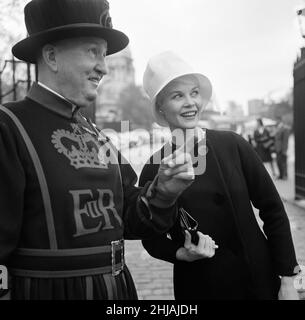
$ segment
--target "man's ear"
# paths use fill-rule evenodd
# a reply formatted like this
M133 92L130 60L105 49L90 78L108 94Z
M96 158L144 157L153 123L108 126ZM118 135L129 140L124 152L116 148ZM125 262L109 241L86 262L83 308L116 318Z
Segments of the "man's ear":
M46 44L42 49L42 58L45 63L53 72L57 72L58 70L58 60L57 62L58 54L58 50L55 45L50 44Z

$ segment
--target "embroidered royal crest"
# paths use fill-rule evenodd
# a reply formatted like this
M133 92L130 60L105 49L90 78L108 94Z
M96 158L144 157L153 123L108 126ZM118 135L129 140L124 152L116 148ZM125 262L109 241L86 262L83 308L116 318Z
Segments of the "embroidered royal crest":
M75 169L88 168L93 168L106 169L108 168L107 164L103 161L101 147L95 136L87 132L82 132L77 124L71 124L73 132L66 130L61 129L54 131L51 138L52 143L59 153L64 155L69 159L70 163Z

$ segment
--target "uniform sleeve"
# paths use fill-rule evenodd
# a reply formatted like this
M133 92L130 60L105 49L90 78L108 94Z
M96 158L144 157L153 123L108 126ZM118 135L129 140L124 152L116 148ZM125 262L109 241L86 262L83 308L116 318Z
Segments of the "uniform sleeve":
M176 251L179 249L180 245L168 238L167 233L163 233L148 239L142 240L142 244L149 254L154 258L173 263L177 261L176 256ZM158 165L146 164L143 169L140 176L139 182L139 186L144 186L148 182L153 180L158 170ZM174 227L173 226L169 232L169 234L171 231Z
M6 266L10 255L17 246L22 223L23 209L23 196L25 185L25 174L19 158L16 144L12 132L6 124L0 120L0 265Z
M5 264L10 253L14 250L17 245L22 222L23 204L23 196L25 185L25 176L23 168L18 155L17 147L12 134L10 130L6 124L0 122L0 264Z
M173 225L177 215L177 208L176 204L163 208L157 207L144 200L146 199L146 195L151 182L149 182L142 188L135 187L137 176L131 166L125 160L123 165L121 163L121 170L124 194L124 210L123 208L124 216L124 239L145 239L165 232Z
M263 222L263 229L268 241L274 265L277 269L278 275L283 276L289 276L295 274L298 266L295 253L288 217L281 199L269 174L260 160L257 155L244 139L236 134L235 136L237 140L239 153L244 174L247 184L251 200L253 204L259 211L259 215Z

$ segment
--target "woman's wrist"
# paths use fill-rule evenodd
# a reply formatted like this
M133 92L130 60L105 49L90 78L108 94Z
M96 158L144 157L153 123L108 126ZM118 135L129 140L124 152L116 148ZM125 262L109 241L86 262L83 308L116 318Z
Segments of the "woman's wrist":
M185 260L186 253L186 249L184 247L180 247L176 252L176 259L179 260Z
M285 276L281 277L281 284L285 285L289 285L293 284L293 283L295 276Z

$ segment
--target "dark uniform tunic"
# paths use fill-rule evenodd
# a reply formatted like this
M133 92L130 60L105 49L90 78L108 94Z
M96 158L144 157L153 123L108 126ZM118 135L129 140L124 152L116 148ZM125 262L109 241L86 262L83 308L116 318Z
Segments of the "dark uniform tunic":
M124 263L124 252L122 239L132 239L150 237L158 232L163 232L171 226L176 211L175 207L155 210L154 206L147 206L147 202L141 200L147 188L142 191L134 186L136 176L130 165L118 163L121 157L106 137L100 136L100 142L94 127L84 119L72 104L35 83L25 100L0 107L0 265L8 265L12 280L12 299L133 299L137 297L134 285L128 270Z

